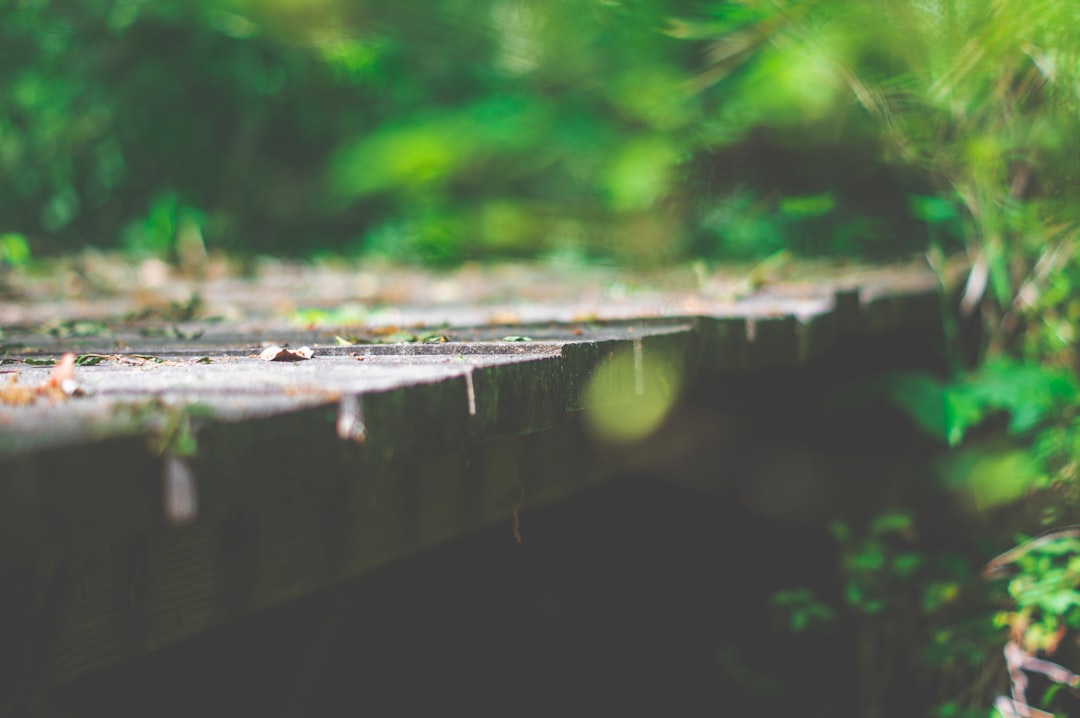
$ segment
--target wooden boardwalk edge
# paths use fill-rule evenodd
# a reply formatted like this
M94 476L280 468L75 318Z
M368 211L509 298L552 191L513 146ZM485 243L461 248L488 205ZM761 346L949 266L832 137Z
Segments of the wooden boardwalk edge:
M323 350L324 361L378 367L408 355L409 365L439 364L436 378L416 380L416 375L366 391L330 385L323 397L219 418L191 415L198 450L189 457L146 435L148 424L130 424L121 432L105 427L88 439L22 452L13 441L0 455L0 697L54 686L199 634L231 620L352 578L437 544L500 522L512 542L521 512L558 501L617 475L620 461L591 443L580 422L592 396L586 389L599 366L622 354L630 367L610 380L629 404L653 389L641 375L658 356L680 368L687 388L707 374L793 367L821 360L849 345L908 330L934 332L941 321L938 294L930 289L866 295L849 289L837 292L824 310L805 315L677 316L611 323L602 339L583 338L573 333L510 347L495 342L401 347L379 345Z

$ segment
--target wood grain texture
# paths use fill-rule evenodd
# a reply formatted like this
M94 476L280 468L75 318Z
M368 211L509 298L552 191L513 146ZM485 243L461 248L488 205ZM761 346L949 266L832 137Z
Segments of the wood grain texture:
M251 613L330 586L493 523L506 524L506 540L512 543L514 513L542 506L604 479L608 475L583 458L578 430L564 430L492 442L483 447L389 470L342 472L337 480L294 500L275 502L216 521L205 520L146 539L120 542L110 548L48 560L6 574L0 603L20 619L2 621L5 652L0 670L0 695L37 689L65 681L182 640Z

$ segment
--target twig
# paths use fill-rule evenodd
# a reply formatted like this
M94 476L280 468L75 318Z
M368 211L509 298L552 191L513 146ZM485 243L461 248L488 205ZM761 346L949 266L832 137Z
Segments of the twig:
M1035 548L1061 538L1080 538L1080 524L1053 530L1028 540L1009 550L1000 554L987 563L982 570L981 574L984 579L990 579L999 577L1004 568Z

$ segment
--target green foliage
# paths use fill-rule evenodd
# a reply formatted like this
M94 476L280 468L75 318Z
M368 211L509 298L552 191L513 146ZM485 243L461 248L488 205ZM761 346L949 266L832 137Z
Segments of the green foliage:
M652 210L678 196L679 169L700 112L698 97L679 89L693 64L690 49L659 31L677 3L652 0L581 7L491 0L465 5L456 2L348 3L327 0L305 5L286 0L233 0L227 3L129 0L100 0L78 4L39 0L4 4L0 56L10 80L0 85L0 213L7 227L49 247L75 247L86 243L170 254L189 214L210 248L307 252L317 248L376 244L391 254L421 253L454 259L491 250L535 254L571 233L602 249L622 217ZM481 231L513 213L520 228L509 241Z
M1055 623L1059 620L1072 627L1080 627L1080 550L1080 539L1073 537L1061 537L1043 544L1018 559L1017 563L1018 573L1008 582L1008 592L1020 611L1030 613L1036 610L1043 620Z
M1004 1L985 14L954 0L928 3L720 2L702 6L675 0L580 5L502 0L381 3L332 0L231 0L227 3L130 0L5 3L0 57L11 79L0 87L0 212L7 228L48 249L94 244L176 255L178 237L198 235L208 248L304 252L335 247L446 262L489 253L524 254L569 249L626 256L762 256L779 251L879 254L964 238L973 259L986 268L990 294L999 311L1053 326L1063 351L1072 314L1049 311L1066 288L1057 270L1072 265L1073 179L1068 158L1077 150L1077 40L1067 31L1075 10L1066 0ZM1051 332L1030 337L1041 350Z
M861 706L867 715L880 697L896 689L890 685L903 665L915 671L924 687L941 686L937 709L939 715L964 715L972 705L987 705L989 697L981 693L976 676L993 665L992 657L1001 651L1001 631L993 622L996 610L988 587L964 555L947 549L922 533L933 528L911 511L895 510L879 513L865 522L833 521L829 527L838 547L838 568L833 585L818 580L818 590L795 588L778 592L770 599L793 633L815 630L853 637L859 657L860 693L869 702ZM916 686L906 685L900 690L915 691ZM968 686L958 691L957 683Z
M1011 504L1031 494L1034 490L1048 487L1051 483L1043 469L1023 444L1014 445L1006 444L975 445L958 449L937 463L943 485L957 495L962 506L975 515Z
M863 149L827 180L774 187L769 162L756 158L750 133L758 126L782 126L799 135L807 112L821 118L843 105L820 57L770 55L750 72L740 92L709 93L691 80L712 37L686 38L681 16L701 16L700 7L682 0L642 0L588 5L499 0L381 3L332 0L231 0L225 3L133 0L96 0L75 5L55 0L5 3L0 56L11 80L0 85L0 212L7 228L48 251L94 244L181 258L185 236L206 249L306 253L333 248L440 262L492 254L529 255L556 251L653 259L699 253L711 256L763 256L782 248L847 253L913 246L910 219L896 214L885 220L866 197L852 197L864 166L881 164ZM750 173L715 154L741 143L750 148ZM809 169L818 162L801 137L791 146L793 162ZM909 182L880 185L902 207Z
M709 19L688 19L680 26L683 37L712 38L698 84L713 93L721 121L710 125L718 142L737 143L763 126L786 142L811 146L841 132L847 142L863 142L888 164L919 173L934 191L912 195L909 210L926 224L927 240L937 245L959 236L976 270L968 287L967 308L981 305L989 317L990 346L996 350L1022 348L1034 356L1070 351L1074 309L1063 297L1080 281L1075 250L1080 205L1071 160L1080 148L1080 39L1068 29L1077 22L1077 7L1071 0L1003 0L985 8L957 0L930 2L891 0L875 3L833 3L809 0L762 3L747 0L716 4Z
M935 463L943 486L958 498L961 507L975 514L1011 504L1039 489L1061 486L1063 481L1075 481L1080 448L1069 429L1075 424L1076 407L1080 398L1080 386L1072 372L1049 366L998 357L954 379L944 380L928 374L910 373L887 376L852 390L852 397L859 401L881 394L907 414L915 426L954 449Z
M875 517L863 536L855 536L847 525L836 521L831 527L834 536L840 544L843 552L843 571L846 578L843 593L846 604L855 612L870 615L878 614L885 610L899 593L895 584L906 582L923 564L926 558L922 554L897 547L897 537L902 544L905 535L910 536L914 529L913 517L906 513L890 513Z
M697 252L707 256L744 259L762 257L786 249L800 255L859 257L886 256L900 248L912 248L912 242L897 241L886 219L869 213L856 199L844 196L840 190L808 194L762 193L745 187L731 189L723 196L703 203L701 215L695 219L693 246Z
M778 591L771 598L771 603L783 612L788 626L792 632L798 633L813 628L829 624L835 616L835 611L831 606L818 600L813 591L805 588Z
M791 0L777 3L736 2L718 4L708 21L686 21L684 36L713 39L699 85L714 93L722 121L713 125L716 141L737 144L763 126L782 143L802 132L805 145L825 143L836 133L872 148L886 164L918 173L932 190L909 192L908 213L923 224L932 256L937 262L957 237L972 267L960 307L966 315L981 313L984 330L975 368L945 379L927 375L893 376L884 391L919 427L954 449L939 467L945 482L975 516L997 510L1048 487L1075 503L1079 448L1074 437L1078 400L1076 323L1080 316L1076 183L1071 161L1080 146L1080 39L1070 29L1078 20L1077 6L1066 0L1004 0L987 5L948 0L924 2L835 3ZM1076 592L1073 561L1036 554L1024 560L1009 587L1014 607L1001 615L1029 645L1046 647L1060 627L1076 625ZM851 608L873 616L887 610L886 598L900 592L890 547L871 531L861 543L846 549L844 594ZM948 604L954 585L937 579L927 582L921 605L932 611ZM943 623L927 650L935 655L964 646L961 635ZM1064 511L1060 503L1037 518L1052 520ZM961 703L943 703L943 714L960 714Z
M996 357L956 381L943 381L926 374L906 374L893 377L888 383L889 398L907 412L918 427L954 446L959 445L968 431L1001 411L1008 415L1007 432L1014 435L1027 433L1055 417L1080 398L1080 385L1073 374L1065 370Z
M833 521L830 530L840 549L842 583L840 594L846 609L855 615L870 616L914 610L926 616L941 616L971 593L975 574L966 560L954 554L929 549L920 545L914 514L904 511L885 512L871 519L864 529L856 530L847 522ZM795 620L797 613L792 613L791 629L800 631L812 620L831 620L839 612L825 604L818 604L813 593L804 588L779 592L773 599L774 604L796 608L810 616Z

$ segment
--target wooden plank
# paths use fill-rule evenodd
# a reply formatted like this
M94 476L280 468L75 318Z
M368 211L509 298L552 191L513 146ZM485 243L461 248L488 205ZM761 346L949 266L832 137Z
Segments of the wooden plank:
M505 523L507 541L514 541L514 514L549 503L607 478L581 451L580 432L569 425L552 432L492 442L479 449L381 471L343 472L333 485L287 501L275 502L217 521L201 521L145 540L120 542L113 547L27 567L2 585L0 604L21 619L1 621L6 657L0 667L0 695L31 690L61 683L208 630L223 623L385 565L428 547L495 523Z
M858 290L836 293L832 309L800 322L795 316L670 318L621 323L596 334L606 339L566 338L529 347L511 344L368 346L359 349L363 362L344 354L345 349L328 349L327 372L315 373L327 382L316 396L272 390L265 398L241 396L239 412L225 420L192 418L199 444L197 456L188 464L198 489L198 510L210 517L224 516L263 500L288 471L304 471L293 462L313 450L373 468L399 457L436 456L483 440L545 430L586 407L586 389L596 368L618 354L634 358L622 366L622 376L603 376L612 386L598 395L631 400L649 383L643 380L656 358L673 364L689 386L698 372L789 366L828 355L842 338L930 324L939 319L934 293L879 294L860 305ZM29 452L0 454L0 566L45 551L119 539L168 528L162 509L164 503L161 425L184 415L183 398L198 403L213 399L233 408L237 398L196 391L167 406L154 396L117 413L126 417L119 425L96 426L89 413L81 426L87 437L81 442ZM356 434L340 436L344 394L358 413ZM259 481L250 480L252 457L268 453L273 456ZM19 431L46 434L51 424L43 418ZM74 401L46 409L58 416L84 405ZM439 368L429 379L411 367L428 365ZM146 436L107 438L112 431ZM285 377L306 376L284 366ZM105 411L107 405L92 404L92 412Z
M720 318L700 315L697 319L697 330L701 338L701 362L704 369L711 371L725 371L743 369L750 367L750 342L748 334L747 320L742 317L728 317Z
M755 368L763 368L779 366L791 366L800 362L800 345L798 333L798 320L793 316L761 317L748 319L747 329L750 342L750 367Z

